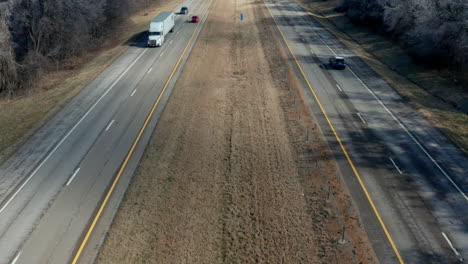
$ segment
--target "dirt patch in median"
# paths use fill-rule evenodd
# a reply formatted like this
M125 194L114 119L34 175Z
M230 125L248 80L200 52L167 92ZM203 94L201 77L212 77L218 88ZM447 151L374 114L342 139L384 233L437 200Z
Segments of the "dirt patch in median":
M307 116L298 92L295 78L273 32L261 1L253 0L227 0L216 2L180 77L166 108L158 124L97 259L97 263L377 263L375 255L337 172L335 160L315 127L313 119ZM347 243L341 243L343 226L347 231L344 237ZM239 20L239 13L244 13L244 21Z

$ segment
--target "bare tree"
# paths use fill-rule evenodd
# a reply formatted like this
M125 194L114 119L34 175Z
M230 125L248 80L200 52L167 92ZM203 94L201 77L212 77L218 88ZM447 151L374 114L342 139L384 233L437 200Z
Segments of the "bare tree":
M2 8L0 5L0 92L5 93L12 94L17 84L17 80L15 60L13 54L11 47L10 37L7 25L5 19L6 8Z
M108 38L120 23L134 12L143 9L147 0L0 0L0 93L11 93L22 87L26 87L35 77L39 73L57 69L61 62L70 58L81 55L102 45L104 39Z
M351 17L356 22L380 28L387 32L404 45L409 48L417 59L426 63L437 63L438 67L442 61L444 65L456 68L460 70L466 69L468 50L467 44L468 28L468 6L465 0L340 0L340 7L346 9L347 15Z

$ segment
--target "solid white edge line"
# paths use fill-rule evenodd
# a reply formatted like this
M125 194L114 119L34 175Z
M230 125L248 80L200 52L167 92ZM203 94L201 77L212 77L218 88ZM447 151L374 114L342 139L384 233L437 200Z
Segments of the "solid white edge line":
M80 170L80 168L76 169L75 171L68 181L67 180L66 186L70 186L69 185L73 180Z
M349 65L347 68L359 81L380 104L404 130L407 134L417 145L431 161L442 173L457 190L463 197L468 202L468 197L461 189L445 171L435 160L412 134L396 117L383 103L369 87L356 75ZM301 19L314 33L327 48L336 56L338 54L328 46L323 40L317 32L306 22L302 16ZM296 11L302 11L301 9Z
M449 239L447 235L443 232L441 232L443 236L447 242L450 247L457 257L460 257L460 254L459 253L453 245L451 241Z
M137 90L138 89L134 89L130 96L133 96Z
M149 74L152 70L152 66L148 71L147 73Z
M402 172L395 162L390 156L389 159L393 165L399 173L400 174L402 175L403 173Z
M21 251L18 253L17 254L11 263L11 264L15 264L16 262L19 258L22 252Z
M70 135L78 126L89 114L95 107L107 94L115 85L129 70L141 57L147 50L146 47L144 50L135 60L114 82L108 89L83 116L54 148L39 165L30 175L8 200L0 210L0 215L5 209L18 194L31 179L44 164L61 145Z
M109 129L115 121L116 120L112 120L108 125L105 130L106 131L110 130Z
M359 112L357 112L357 114L363 123L366 124L366 121L365 120Z
M339 91L343 92L342 88L337 84L336 83L336 87L340 90Z

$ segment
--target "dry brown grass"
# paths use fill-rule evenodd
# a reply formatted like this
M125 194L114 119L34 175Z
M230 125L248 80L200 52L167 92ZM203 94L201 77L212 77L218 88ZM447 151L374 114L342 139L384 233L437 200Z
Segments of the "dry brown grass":
M300 103L298 82L267 17L267 12L258 0L218 0L215 5L190 55L129 187L98 256L97 263L364 263L376 263L376 258L366 234L351 204L351 200L337 171L337 165L326 143L311 119L304 103ZM348 231L346 237L349 243L339 245L343 225ZM237 19L239 13L243 13L247 19L241 22ZM309 138L304 131L304 122L310 128Z
M118 38L111 43L107 43L101 50L86 55L82 58L77 58L66 63L74 70L67 70L59 71L47 74L35 81L38 86L19 96L12 98L4 98L0 99L0 165L35 131L44 124L68 102L93 80L117 58L128 49L127 41L132 39L137 34L145 30L150 19L158 13L164 10L170 10L174 8L179 4L180 0L164 0L149 8L147 16L143 11L129 18L129 20L118 29Z
M462 105L468 103L468 93L460 86L453 82L453 73L447 70L439 70L429 69L414 63L407 51L401 48L386 37L367 28L354 25L344 13L334 12L337 1L309 0L296 0L300 5L310 11L309 14L315 18L318 22L336 36L350 49L375 71L415 108L421 113L436 127L441 131L464 152L468 154L468 116L453 106L453 104Z

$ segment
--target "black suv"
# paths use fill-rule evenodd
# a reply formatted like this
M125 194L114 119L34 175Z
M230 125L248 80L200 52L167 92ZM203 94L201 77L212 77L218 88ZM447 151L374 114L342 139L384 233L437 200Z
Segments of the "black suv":
M334 56L336 57L331 57L329 60L329 64L332 68L337 69L345 69L345 65L344 58L342 57L338 57Z
M188 12L188 7L182 7L180 11L180 14L187 14Z

